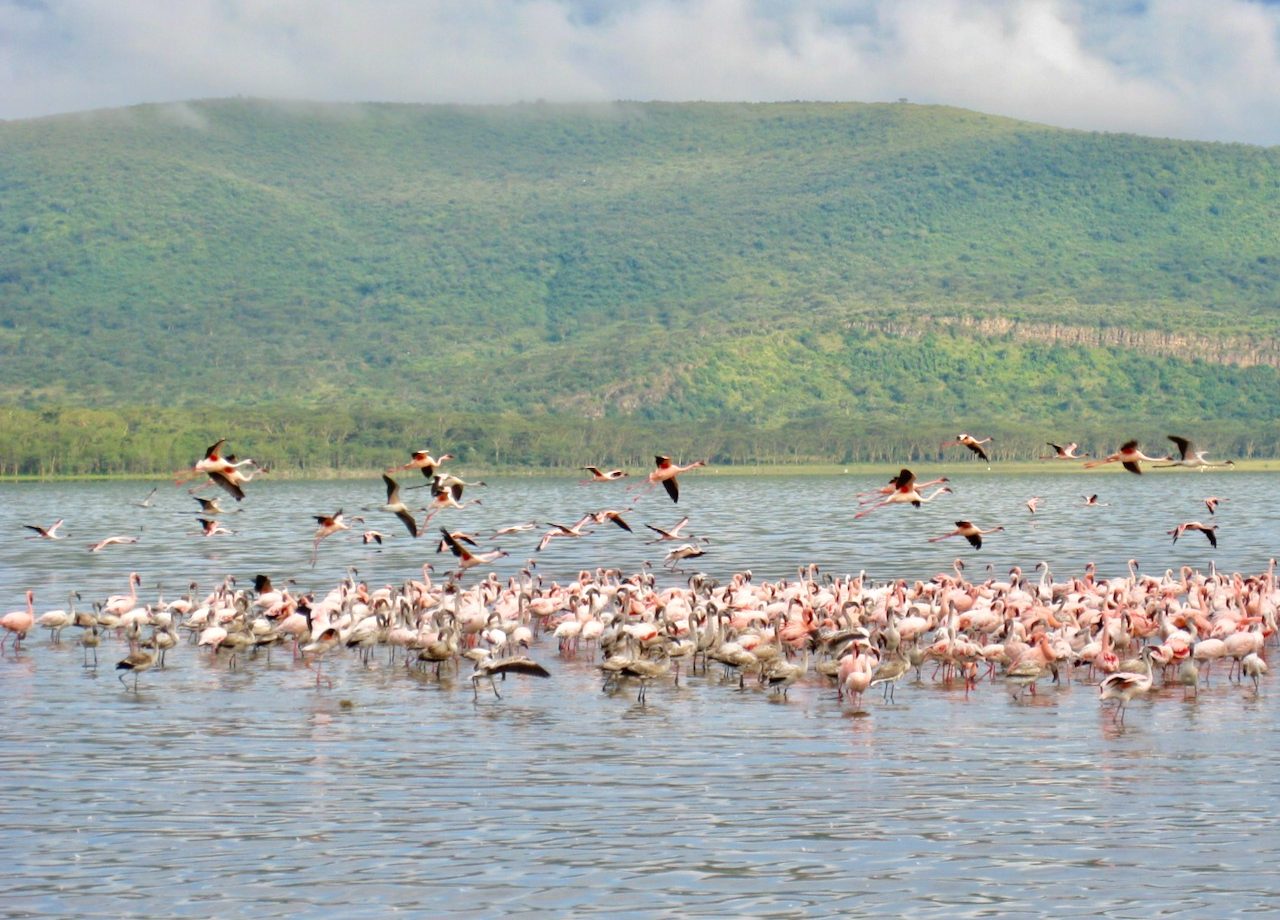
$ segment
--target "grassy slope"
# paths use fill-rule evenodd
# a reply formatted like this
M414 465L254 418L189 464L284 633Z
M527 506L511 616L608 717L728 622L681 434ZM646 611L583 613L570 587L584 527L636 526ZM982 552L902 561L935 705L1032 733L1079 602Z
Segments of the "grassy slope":
M1062 131L958 110L907 105L634 105L481 109L399 106L316 106L220 100L0 124L0 396L13 404L138 405L140 390L166 406L389 406L402 413L445 411L623 417L677 423L710 418L766 426L819 418L846 427L867 419L1084 421L1096 426L1133 416L1275 425L1280 389L1274 367L1229 368L1196 357L973 337L953 329L920 338L895 335L890 325L904 314L1008 316L1070 326L1119 326L1276 340L1280 233L1280 151Z

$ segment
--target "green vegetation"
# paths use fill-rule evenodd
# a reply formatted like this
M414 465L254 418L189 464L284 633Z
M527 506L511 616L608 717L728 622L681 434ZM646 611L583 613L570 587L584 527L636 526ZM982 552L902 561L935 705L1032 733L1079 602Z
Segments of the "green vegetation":
M1132 435L1154 447L1169 432L1190 434L1219 456L1280 456L1280 150L1066 131L951 109L900 104L635 104L490 108L308 105L228 100L132 108L0 125L0 474L156 472L187 465L213 437L229 435L237 450L294 470L382 466L425 444L478 464L569 466L595 460L646 466L654 450L739 463L890 461L937 458L939 441L961 428L996 436L1001 458L1033 458L1050 437L1108 451Z

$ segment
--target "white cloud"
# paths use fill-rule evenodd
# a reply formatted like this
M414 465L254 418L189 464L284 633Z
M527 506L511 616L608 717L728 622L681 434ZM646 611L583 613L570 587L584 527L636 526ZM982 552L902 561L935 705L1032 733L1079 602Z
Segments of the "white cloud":
M793 99L872 101L906 97L1070 127L1270 144L1280 143L1280 6L1255 0L1142 0L1125 5L1099 0L419 0L0 0L0 117L13 118L144 102L236 95L289 98L429 102L507 102L521 100L695 99L763 101Z

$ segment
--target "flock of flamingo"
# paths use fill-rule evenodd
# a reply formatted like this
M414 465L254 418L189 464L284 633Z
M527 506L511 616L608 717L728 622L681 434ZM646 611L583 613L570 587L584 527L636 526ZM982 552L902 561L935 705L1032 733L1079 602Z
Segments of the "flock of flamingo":
M548 677L551 671L529 655L549 635L560 657L597 656L603 690L633 684L643 704L651 686L716 667L740 691L756 686L785 700L789 686L812 675L856 707L876 687L888 704L905 676L962 682L966 695L984 682L1002 681L1017 699L1046 680L1096 682L1101 701L1114 701L1113 719L1122 723L1128 702L1160 683L1193 695L1222 662L1229 681L1261 683L1280 605L1274 561L1260 574L1166 571L1162 576L1140 575L1134 561L1126 578L1098 579L1093 568L1059 581L1043 563L1034 579L1015 567L1006 580L968 581L963 561L925 581L874 584L862 577L820 575L817 566L802 567L794 579L758 582L745 570L722 582L697 572L665 588L650 569L628 576L610 567L583 571L569 584L544 583L533 562L504 581L491 572L466 588L466 573L509 554L506 549L479 550L476 535L440 527L436 551L453 555L457 567L440 582L427 562L420 577L373 589L350 574L326 592L277 588L265 574L243 589L230 577L209 591L147 602L138 595L142 578L131 573L127 590L77 610L74 591L66 608L36 613L33 591L26 592L26 607L0 616L3 640L17 656L32 629L49 629L49 643L60 644L63 630L77 628L85 667L97 667L98 647L111 636L128 647L115 666L122 684L137 692L140 673L165 667L165 654L183 643L183 632L198 650L232 667L281 645L315 674L315 687L333 682L323 669L327 657L346 652L368 665L380 648L390 664L456 674L466 659L476 698L482 684L500 696L496 679L514 675ZM453 457L422 451L382 474L387 500L371 509L395 516L412 539L424 536L433 517L445 508L465 508L464 489L477 486L441 469ZM1186 438L1171 436L1181 458L1147 456L1132 440L1107 457L1087 460L1075 444L1055 445L1047 459L1083 462L1090 467L1116 462L1141 475L1141 464L1203 468L1216 466ZM919 506L951 491L945 477L921 484L905 467L882 488L858 495L857 519L892 505ZM259 465L224 453L221 438L182 478L203 475L239 502ZM572 524L547 524L537 551L556 540L579 538L606 524L631 532L630 507L589 512ZM664 558L670 573L685 575L679 565L704 553L707 538L683 535L689 517L668 528L643 525L673 547ZM682 465L661 454L637 489L661 484L672 502L679 502L679 474L706 465L705 459ZM312 565L324 539L365 520L339 511L316 515ZM393 473L420 470L432 497L422 507L410 508ZM202 536L233 534L216 519L224 510L215 499L197 497ZM1003 525L987 529L959 519L954 530L928 539L964 538L976 549ZM1193 529L1217 546L1216 527L1189 520L1170 530L1174 540ZM585 466L588 484L627 479L625 470ZM989 464L984 440L962 433L955 441ZM28 525L38 539L63 540L62 519L47 527ZM537 521L496 529L492 540L537 529ZM137 539L118 535L91 545L93 552ZM379 543L389 535L370 528L361 537ZM1211 515L1222 499L1204 499ZM1025 502L1034 516L1040 499Z

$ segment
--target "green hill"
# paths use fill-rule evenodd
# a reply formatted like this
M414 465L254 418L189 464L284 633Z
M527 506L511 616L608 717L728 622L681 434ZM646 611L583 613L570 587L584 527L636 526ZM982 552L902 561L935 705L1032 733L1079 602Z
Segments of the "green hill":
M124 109L0 124L0 401L9 436L0 446L0 471L166 469L218 434L293 466L379 464L423 441L479 462L578 465L586 455L646 460L655 444L730 461L898 459L936 451L938 435L961 427L1000 434L1005 456L1031 456L1048 436L1109 447L1130 434L1158 440L1170 426L1214 443L1215 453L1280 454L1280 150L1067 131L946 108L896 104L634 104L482 108L388 105L312 105L229 100Z

